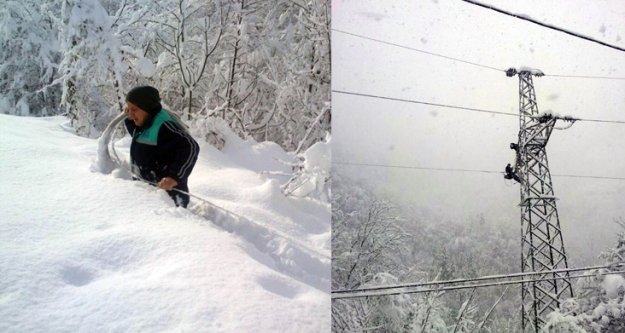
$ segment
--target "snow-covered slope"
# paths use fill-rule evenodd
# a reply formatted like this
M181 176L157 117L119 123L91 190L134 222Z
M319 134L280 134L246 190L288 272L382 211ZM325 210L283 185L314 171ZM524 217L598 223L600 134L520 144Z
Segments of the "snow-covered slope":
M226 147L223 153L204 145L197 165L190 179L190 191L234 213L234 215L209 213L213 221L205 220L189 210L173 207L166 193L145 184L89 171L98 146L95 140L78 137L66 129L64 117L29 118L0 115L0 173L3 179L0 194L0 332L163 332L329 332L330 210L329 204L301 198L286 198L280 193L278 181L257 171L279 171L283 152L277 146L240 140ZM118 143L120 155L126 154L127 139ZM192 200L194 211L208 211L200 206Z

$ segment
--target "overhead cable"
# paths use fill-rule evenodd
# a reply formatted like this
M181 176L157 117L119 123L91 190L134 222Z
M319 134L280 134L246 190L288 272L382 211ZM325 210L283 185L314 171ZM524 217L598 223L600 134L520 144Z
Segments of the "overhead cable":
M536 24L540 26L561 32L569 35L589 41L621 51L625 51L625 49L615 45L609 44L605 42L574 32L565 29L543 22L533 19L526 15L522 14L515 14L488 4L486 4L473 0L462 0L462 1L485 8L504 14L510 16Z
M482 109L445 104L414 100L390 97L377 95L360 93L344 91L340 90L332 90L332 92L341 94L350 95L373 98L403 102L408 103L419 104L440 107L459 109L475 112L489 113L494 114L506 115L510 116L519 117L520 115L516 113L513 113L498 111ZM625 124L625 121L613 120L592 119L574 118L570 118L570 120L579 121L590 122L613 123L621 124Z
M501 171L484 170L472 169L446 168L428 167L411 166L401 165L388 165L382 164L362 163L352 162L336 161L332 161L332 164L344 165L359 166L379 167L384 168L414 169L421 170L441 171L458 172L470 172L477 173L502 174L505 172Z
M492 174L504 174L503 171L486 170L474 169L452 168L424 167L417 166L397 165L378 164L368 163L363 163L340 161L332 161L332 164L341 165L362 166L373 167L390 168L407 169L426 170L437 171L460 172L485 173ZM597 179L614 180L625 180L625 177L596 176L590 175L557 174L550 174L554 177L579 178Z
M383 40L365 36L349 32L337 29L330 29L333 31L349 35L356 37L373 41L402 48L434 56L439 57L472 65L493 70L505 72L505 70L498 68L473 62L441 54L427 51L408 46L403 45L395 43L389 42Z
M331 29L333 31L356 37L384 44L398 47L434 56L480 67L497 71L501 71L505 72L506 70L492 66L478 63L454 57L448 56L438 53L422 50L417 48L391 42L350 32L337 29ZM594 76L588 75L576 75L554 74L545 74L545 77L577 78L588 79L600 79L621 80L625 80L625 77Z
M601 266L594 266L574 268L566 268L556 269L539 272L525 272L505 274L490 275L471 278L466 278L442 281L415 282L411 283L405 283L389 285L385 285L348 289L333 290L332 294L341 294L358 292L384 290L403 288L421 287L472 282L480 281L497 280L513 278L521 278L536 275L556 274L605 269L620 268L621 265L603 265Z
M598 76L577 75L571 75L551 74L545 74L544 77L554 77L569 78L573 78L594 79L599 79L618 80L625 80L625 77L618 77Z
M460 109L477 112L489 113L505 115L513 116L518 117L519 115L515 113L512 113L497 111L482 109L466 107L444 104L413 100L398 98L375 95L337 90L332 90L332 92L343 94L374 98L388 100L410 103L427 105L432 106L443 107L456 109Z
M335 294L359 292L384 290L413 287L420 287L427 286L451 284L502 279L509 278L525 277L535 275L557 274L593 270L618 268L618 265L609 265L607 266L604 265L600 266L593 266L577 268L567 268L534 272L525 272L506 274L493 275L471 278L466 278L443 281L436 281L387 285L357 288L353 289L333 290L332 293Z
M478 288L499 286L515 284L532 283L546 281L550 281L566 279L570 279L610 275L625 274L625 271L616 271L614 272L599 272L592 274L588 274L572 275L534 279L525 279L504 281L489 283L471 283L466 285L435 287L431 288L413 289L407 288L403 290L381 291L360 292L339 294L332 293L331 298L334 300L340 299L357 298L377 296L389 296L405 294L422 293L436 292L453 290Z

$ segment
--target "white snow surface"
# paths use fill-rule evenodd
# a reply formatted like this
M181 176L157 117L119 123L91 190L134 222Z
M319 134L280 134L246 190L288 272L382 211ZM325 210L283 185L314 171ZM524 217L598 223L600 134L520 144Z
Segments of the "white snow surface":
M189 180L190 191L236 214L238 218L218 216L211 222L188 210L174 207L166 193L143 183L120 178L120 170L107 175L89 171L96 156L97 140L79 137L66 130L64 117L34 118L0 115L0 171L4 177L3 189L0 193L0 332L322 332L330 330L329 278L330 274L330 204L304 198L283 197L277 179L270 179L247 166L270 165L277 156L253 154L243 163L245 147L239 144L235 158L202 144L199 160ZM246 141L248 152L268 151L284 155L275 148ZM120 154L127 154L128 139L119 140ZM190 208L199 206L193 198Z
M303 153L305 159L304 164L305 168L313 170L314 169L318 169L324 172L329 172L331 165L331 146L329 138L327 142L318 142L313 145Z
M320 198L324 198L328 201L330 196L329 189L329 185L325 181L330 177L331 159L331 139L328 135L325 142L317 142L300 155L304 160L302 173L300 177L299 183L296 188L291 194L300 197L310 196Z
M534 68L527 66L522 66L517 69L518 72L529 72L533 75L540 76L544 76L544 73L539 69Z

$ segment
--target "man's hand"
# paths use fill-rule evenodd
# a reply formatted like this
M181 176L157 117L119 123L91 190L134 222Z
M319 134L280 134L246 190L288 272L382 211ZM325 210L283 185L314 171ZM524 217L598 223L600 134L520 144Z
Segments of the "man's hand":
M169 177L163 177L158 184L159 187L167 191L170 191L178 184L177 181Z

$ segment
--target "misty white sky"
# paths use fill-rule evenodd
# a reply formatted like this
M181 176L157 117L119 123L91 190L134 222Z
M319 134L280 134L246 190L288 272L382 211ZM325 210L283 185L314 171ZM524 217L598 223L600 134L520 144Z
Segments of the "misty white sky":
M336 0L332 3L333 28L498 68L528 66L540 69L546 74L625 77L625 53L457 0L408 0L404 1ZM430 167L494 170L503 171L506 164L514 162L514 152L509 149L509 142L517 142L518 117L487 114L333 93L333 161ZM359 38L334 31L332 35L332 87L337 90L518 113L518 77L509 78L503 73ZM336 169L369 181L381 194L433 221L440 218L461 220L483 214L488 221L505 224L520 231L519 187L498 174L464 173L335 165ZM614 245L616 226L613 219L625 216L625 181L554 177L553 181L566 246L574 265L587 262L607 246ZM625 124L578 122L568 130L554 132L547 147L551 174L562 174L625 177ZM625 48L625 1L512 1L482 0L498 7L574 31ZM625 120L625 80L546 77L534 79L539 109L582 118L617 120Z

